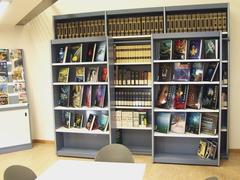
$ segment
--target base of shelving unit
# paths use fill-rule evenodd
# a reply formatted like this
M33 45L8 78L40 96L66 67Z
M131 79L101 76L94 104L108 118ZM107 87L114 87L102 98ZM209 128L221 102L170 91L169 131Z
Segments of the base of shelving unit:
M86 149L70 148L61 148L61 149L57 151L57 155L60 156L78 157L87 158L95 158L96 154L97 154L98 150L94 149Z
M30 149L32 148L32 144L30 142L29 144L25 144L19 145L8 147L0 148L0 154L5 153L7 153L19 151Z
M224 154L226 153L222 154L221 154L220 158L221 156L221 159L228 160L228 154Z
M152 151L150 147L136 146L127 146L133 154L149 155L151 155Z
M209 159L203 159L196 155L188 154L175 154L161 153L157 153L154 158L154 162L161 163L165 163L182 164L186 164L203 165L218 166L218 161L216 158L215 160Z

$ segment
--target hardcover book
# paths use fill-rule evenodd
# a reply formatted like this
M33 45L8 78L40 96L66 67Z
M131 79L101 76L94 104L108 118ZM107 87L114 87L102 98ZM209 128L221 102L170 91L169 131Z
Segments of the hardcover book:
M72 102L71 104L72 106L73 107L77 107L75 108L81 107L82 103L83 90L83 86L78 85L74 85L73 87L72 85L72 94L71 92L72 100L71 98Z
M86 43L88 44L84 44L83 47L83 54L82 61L85 62L92 62L94 58L94 56L96 45L95 43Z
M186 113L172 113L171 116L171 132L182 134L186 133L185 132L186 120Z
M104 108L102 107L104 107L104 103L106 90L106 86L104 85L98 85L96 91L96 93L94 105L100 107Z
M9 50L7 49L0 49L0 61L8 61L9 59Z
M216 85L204 85L203 89L202 102L202 106L203 108L212 109L216 109L218 104L218 99L219 87Z
M218 115L218 113L202 113L201 126L201 133L212 135L216 135L218 130L218 118L219 120Z
M207 59L217 59L218 55L218 40L216 39L206 39L208 40L204 40L204 58Z
M0 83L0 105L4 105L8 104L8 88L7 84L3 83Z
M103 62L105 60L106 46L106 42L100 42L97 46L96 54L95 59L96 62Z
M188 43L189 43L188 50L188 59L199 59L201 58L202 44L202 40L198 39L191 39L193 40L189 40Z
M14 93L22 92L26 92L26 88L25 83L14 83L13 90Z
M66 61L68 50L68 46L64 46L66 47L60 47L58 50L57 59L57 63L65 63Z
M162 85L164 86L160 86L159 92L156 104L156 106L160 108L164 108L169 109L173 107L173 102L175 95L176 86L174 85Z
M215 141L213 140L209 141L211 140L207 140L207 148L205 154L205 158L214 159L216 159L217 151L217 144L219 144Z
M219 66L219 63L209 63L207 66L206 71L204 75L204 81L213 81Z
M206 148L207 150L207 144L206 140L202 139L201 139L199 143L198 152L197 153L199 157L204 158L205 158Z
M192 63L190 74L191 74L190 79L190 81L202 81L203 79L203 74L204 68L202 63Z
M84 118L83 120L83 114L79 113L75 113L74 118L74 120L73 127L78 128L82 128L83 126L83 122Z
M173 58L171 59L186 59L186 54L187 44L187 40L181 39L177 39L179 40L174 40L173 43L173 56L172 54Z
M58 82L68 82L69 72L69 67L61 67L59 70Z
M90 82L97 82L98 81L98 77L99 67L89 67L88 70L87 81Z
M77 82L85 82L85 67L81 66L80 67L76 67L75 80Z
M188 108L197 109L201 109L201 105L202 93L202 87L200 87L196 85L189 85L189 88L187 100L187 106Z
M174 100L174 108L177 109L184 109L186 108L187 100L189 86L188 85L178 84L176 86L176 90Z
M8 73L7 62L5 61L0 61L0 83L7 82L8 80Z
M108 115L102 114L98 121L99 128L98 126L98 128L103 131L107 131L109 123L109 119Z
M172 53L172 40L161 40L160 43L160 55L159 59L162 60L169 60L173 57L171 57Z
M93 130L98 128L98 123L97 116L94 114L89 114L89 116L86 124L86 128L89 130Z
M23 53L22 49L14 49L10 51L10 59L12 62L12 80L15 81L23 80L24 79L23 62Z
M159 68L158 81L171 81L172 77L172 63L165 63L163 64L159 64Z
M92 90L92 86L86 85L88 86L84 86L84 91L83 96L84 96L83 100L85 100L83 102L84 106L91 107L91 102Z
M21 103L27 103L27 95L26 91L22 91L24 92L18 92L18 102Z
M69 59L70 57L70 62L81 62L82 60L82 44L78 45L75 45L70 47L70 52Z
M174 73L173 80L178 81L189 81L190 77L190 69L191 71L190 64L188 63L174 63Z
M108 72L107 67L102 67L101 70L101 76L100 81L105 82L109 81L108 80Z
M187 132L195 134L199 134L200 130L201 118L201 113L195 112L190 112L188 113L187 114L186 130L186 132Z
M169 132L169 128L170 124L171 113L156 113L155 126L155 131L162 133L167 133Z
M70 86L60 86L60 91L58 104L59 106L63 106L68 107L69 105L70 90Z
M62 117L63 125L65 128L71 128L71 112L67 111L63 111Z

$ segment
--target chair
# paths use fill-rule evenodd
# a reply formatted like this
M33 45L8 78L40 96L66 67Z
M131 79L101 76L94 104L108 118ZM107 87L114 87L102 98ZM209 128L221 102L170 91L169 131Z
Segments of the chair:
M134 163L134 159L132 155L132 154L128 148L123 145L119 144L109 144L100 149L95 158L95 161L108 162L121 162L130 163Z
M9 167L5 170L4 175L4 180L35 180L37 177L35 173L30 169L27 167L19 165L14 165Z

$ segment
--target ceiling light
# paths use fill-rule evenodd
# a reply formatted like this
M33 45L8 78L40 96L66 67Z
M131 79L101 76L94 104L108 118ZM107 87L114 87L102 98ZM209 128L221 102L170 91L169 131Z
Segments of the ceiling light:
M10 3L10 0L0 0L0 16L3 15Z

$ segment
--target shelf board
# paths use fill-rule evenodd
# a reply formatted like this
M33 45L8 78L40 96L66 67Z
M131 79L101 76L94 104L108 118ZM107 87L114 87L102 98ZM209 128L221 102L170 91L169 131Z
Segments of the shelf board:
M141 154L149 155L153 152L152 151L151 147L139 146L130 146L123 144L128 147L133 154L140 154L143 155Z
M146 65L151 65L151 62L134 62L130 63L113 63L113 65L139 65L137 66Z
M226 84L222 84L223 89L224 88L227 88L229 86Z
M216 166L218 165L218 161L217 159L211 160L213 159L205 159L201 158L197 155L193 154L182 154L164 153L158 153L154 155L154 162L167 163L184 164L188 164L205 165L209 165Z
M108 85L108 82L54 82L53 85Z
M21 103L19 104L12 104L0 105L0 109L6 109L9 108L7 109L16 108L21 108L28 107L28 103Z
M114 106L111 108L120 109L152 109L152 107L148 107L136 106Z
M119 88L152 88L152 86L150 85L114 85L110 87Z
M189 59L181 60L175 59L177 60L173 59L171 60L153 60L154 63L166 63L173 62L171 63L180 62L218 62L221 60L219 59Z
M228 110L228 107L221 107L222 110Z
M133 130L152 130L152 127L150 126L146 127L116 127L116 129L120 129Z
M101 108L99 107L79 107L81 108L69 107L58 106L53 109L55 110L67 110L69 111L73 110L74 112L74 110L78 111L79 109L79 111L83 110L87 110L91 111L89 110L96 111L108 111L109 110L108 107Z
M107 64L107 61L102 61L104 62L83 62L69 63L52 63L52 66L69 66L84 65L98 65Z
M222 127L221 130L221 132L227 132L227 127Z
M156 85L167 84L205 84L203 85L208 84L220 84L220 82L218 81L210 81L212 82L208 81L174 81L162 82L154 81L155 86Z
M63 133L69 133L84 134L92 134L105 135L109 135L109 131L107 131L105 132L98 129L90 131L86 128L69 128L61 127L57 129L56 128L56 132Z
M154 132L154 136L157 137L174 137L181 138L179 137L183 138L181 137L186 138L214 138L214 139L218 138L218 135L213 135L201 134L197 134L187 133L183 134L171 133L173 132L166 133Z
M57 155L62 156L78 157L89 158L95 158L96 155L99 150L97 149L75 148L62 147L64 148L62 148L58 150L57 151Z
M222 35L227 35L229 33L227 32L222 32Z
M138 39L142 39L149 38L150 40L151 36L152 35L133 35L131 36L112 36L113 39L133 39L137 38Z
M18 96L18 93L8 93L8 96Z
M154 108L154 112L219 112L219 109L203 109L205 108L201 109L168 109L158 108Z
M228 60L222 60L222 63L228 63Z

